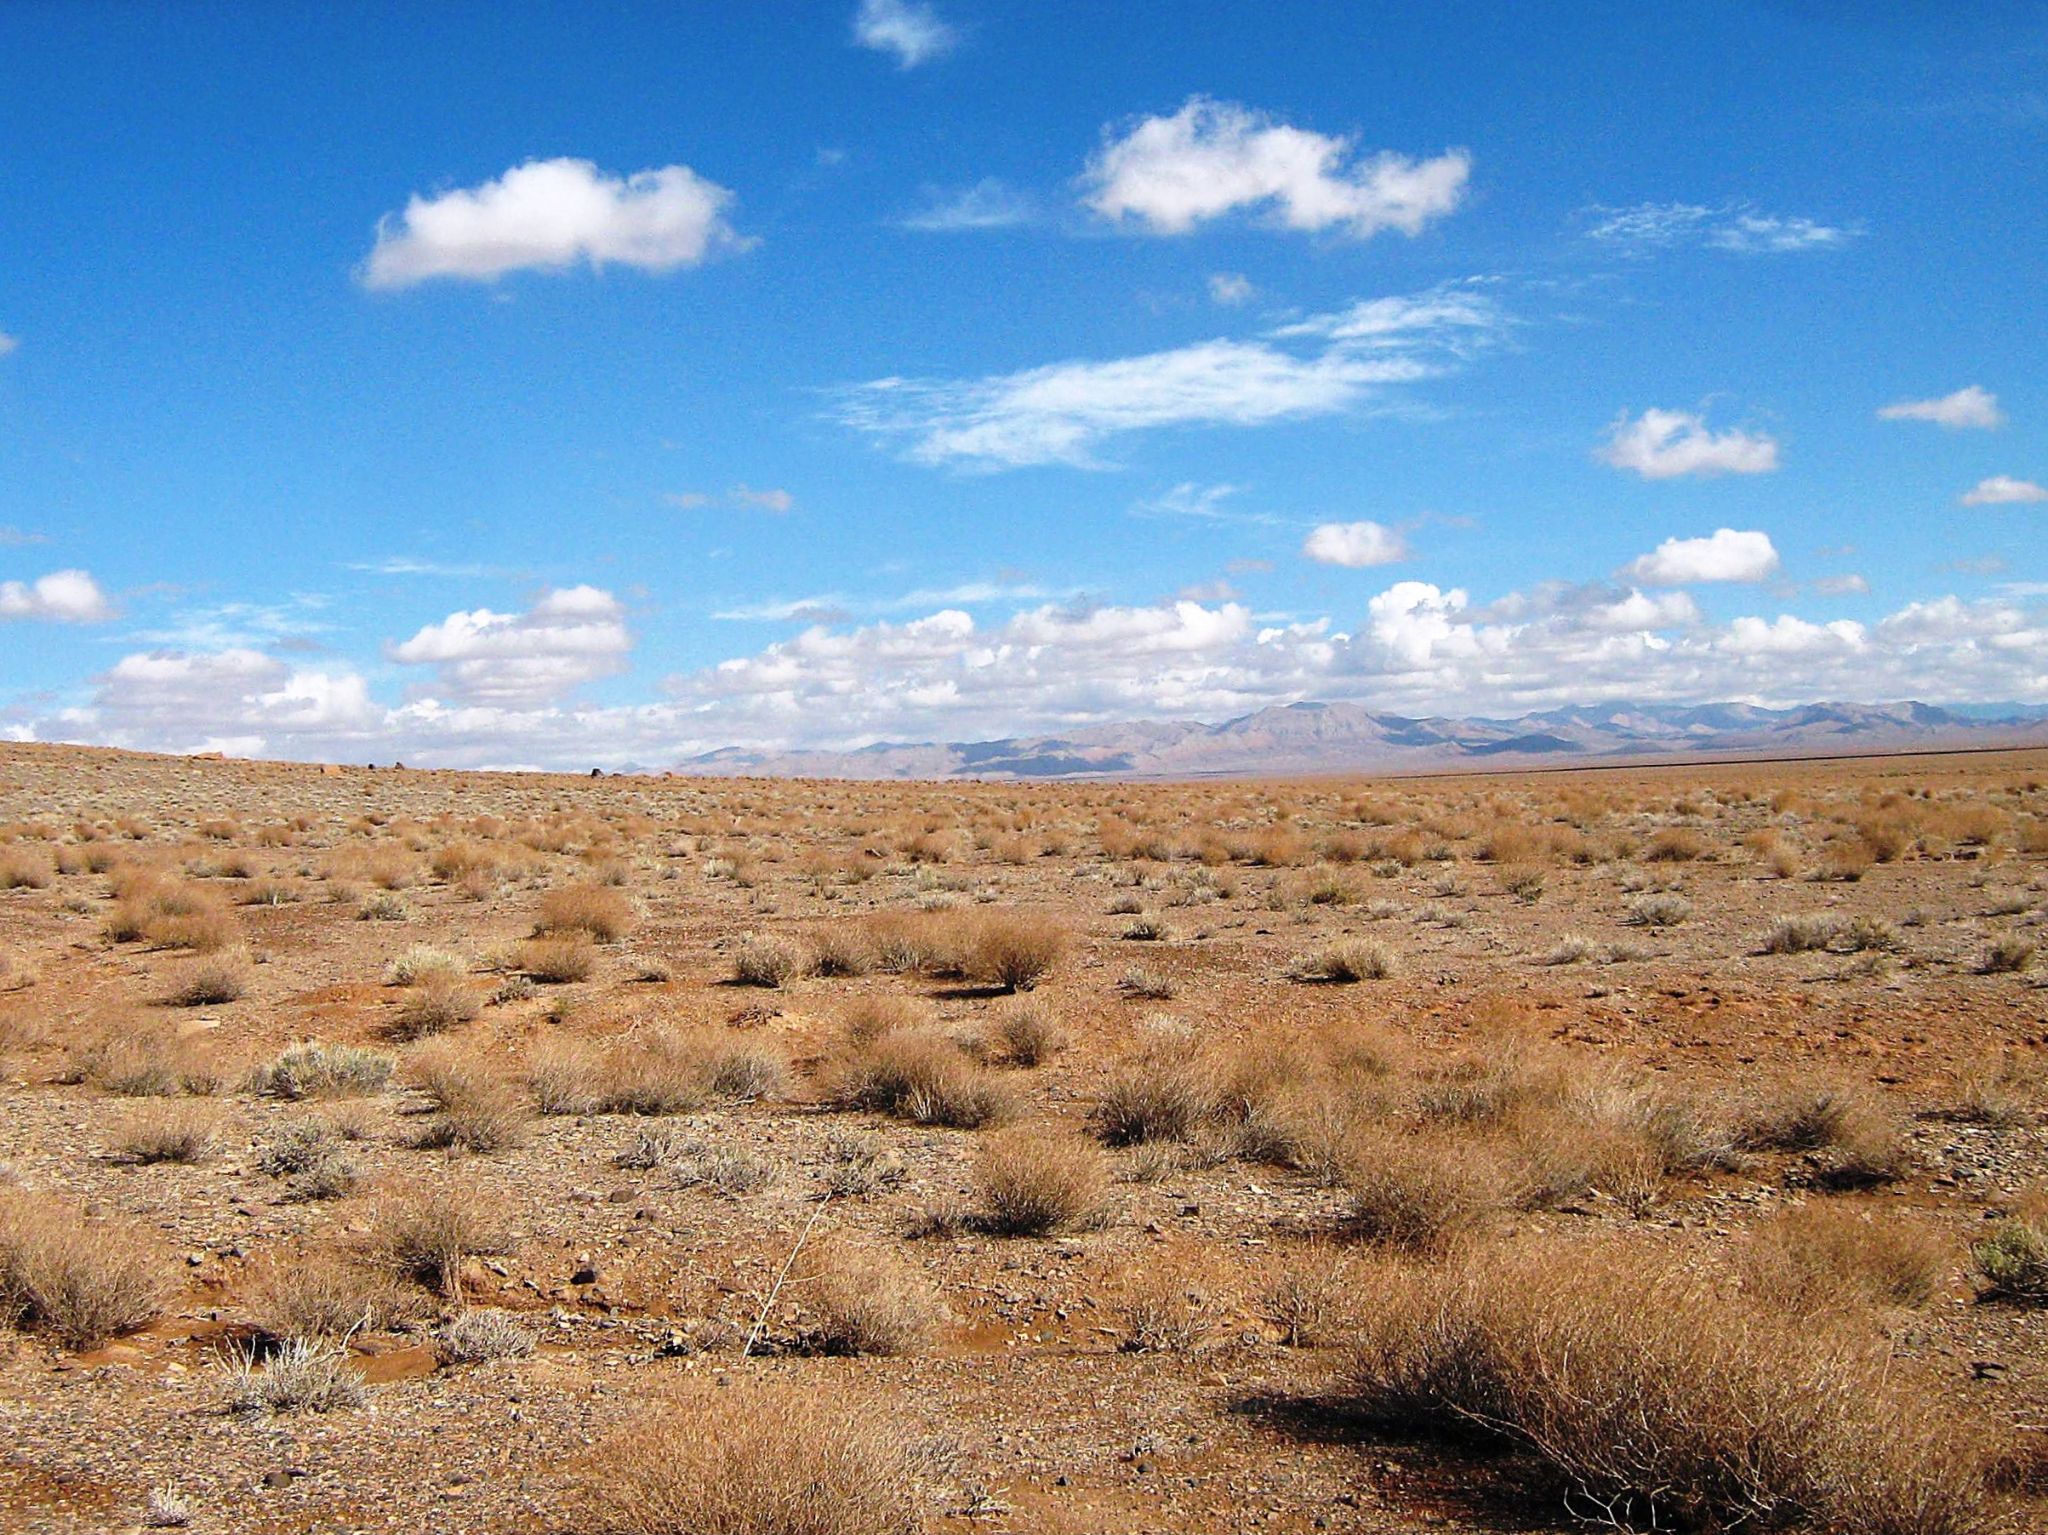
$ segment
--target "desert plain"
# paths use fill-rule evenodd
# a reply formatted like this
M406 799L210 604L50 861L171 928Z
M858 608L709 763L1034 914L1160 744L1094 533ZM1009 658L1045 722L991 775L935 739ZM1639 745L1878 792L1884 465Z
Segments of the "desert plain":
M0 1527L27 1532L887 1532L1530 1531L1605 1526L1944 1534L2048 1525L2048 751L1370 779L953 784L545 776L243 762L6 744L0 774Z

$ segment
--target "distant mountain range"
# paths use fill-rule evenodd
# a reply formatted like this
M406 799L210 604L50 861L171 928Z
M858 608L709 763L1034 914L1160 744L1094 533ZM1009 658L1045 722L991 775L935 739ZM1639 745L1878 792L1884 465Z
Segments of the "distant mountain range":
M1704 756L1806 756L1974 746L2048 745L2048 707L2016 705L1992 717L1911 702L1883 704L1824 703L1777 709L1740 704L1675 705L1626 703L1558 709L1511 719L1418 717L1379 712L1358 704L1308 702L1271 707L1215 725L1192 721L1136 721L1088 727L1066 734L962 743L884 743L853 751L753 751L729 747L675 765L681 774L793 776L856 779L1030 779L1179 778L1524 767Z

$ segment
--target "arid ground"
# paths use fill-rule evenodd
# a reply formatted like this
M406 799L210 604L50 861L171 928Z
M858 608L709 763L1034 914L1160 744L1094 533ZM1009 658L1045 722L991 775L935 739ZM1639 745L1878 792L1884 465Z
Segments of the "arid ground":
M0 745L0 1526L23 1531L802 1532L1507 1531L1613 1524L1941 1534L2048 1526L2048 959L2048 752L1369 781L943 785L542 777L209 761Z

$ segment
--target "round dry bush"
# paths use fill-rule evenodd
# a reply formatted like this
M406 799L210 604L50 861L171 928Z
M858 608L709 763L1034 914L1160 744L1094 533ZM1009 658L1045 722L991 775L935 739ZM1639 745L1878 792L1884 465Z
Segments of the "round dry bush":
M898 1413L844 1398L826 1387L758 1383L707 1391L652 1413L595 1451L582 1478L571 1524L582 1535L910 1535L924 1527L922 1499Z
M854 999L845 1005L839 1015L842 1028L854 1044L864 1046L890 1033L928 1027L933 1017L931 1008L920 1000L889 994L879 994Z
M749 934L744 936L734 950L732 979L737 984L779 989L790 981L810 973L812 957L805 948L792 940L778 935Z
M1754 1229L1741 1253L1740 1268L1745 1288L1779 1309L1796 1314L1855 1308L1867 1304L1919 1307L1933 1300L1951 1263L1951 1247L1930 1223L1895 1212L1824 1200L1792 1207Z
M596 957L591 944L581 936L556 936L531 939L520 945L516 957L516 968L527 977L544 984L563 984L587 980L595 969Z
M1115 1068L1106 1079L1090 1117L1101 1138L1116 1146L1191 1139L1217 1113L1220 1097L1212 1064L1181 1044L1169 1043L1151 1048Z
M450 1179L432 1184L418 1184L387 1190L374 1210L363 1248L365 1259L394 1278L414 1281L446 1295L455 1292L463 1263L468 1257L498 1254L508 1250L508 1238L494 1211L497 1203L462 1181Z
M1340 1178L1351 1199L1350 1222L1357 1234L1389 1246L1414 1251L1442 1251L1479 1227L1504 1205L1507 1189L1501 1168L1486 1149L1465 1139L1410 1136L1373 1126L1357 1135L1344 1152Z
M1029 990L1037 984L1064 953L1068 940L1064 928L1050 918L1019 914L984 916L976 925L968 940L964 963L969 979L1010 991Z
M1068 1032L1051 1005L1038 998L1025 998L1010 1004L994 1019L994 1038L1004 1058L1015 1065L1028 1068L1039 1066L1065 1046Z
M1342 938L1309 955L1300 957L1289 966L1287 973L1292 980L1315 983L1341 984L1389 978L1397 971L1398 961L1391 947L1375 940L1360 938Z
M534 930L535 937L584 934L596 942L608 944L618 941L632 926L631 902L618 890L603 885L585 884L551 891L543 897Z
M1014 1094L946 1037L922 1030L887 1034L856 1054L841 1072L837 1096L845 1103L925 1124L972 1130L1013 1118L1017 1107Z
M85 1348L150 1322L178 1287L170 1262L156 1242L139 1228L109 1219L88 1219L74 1207L23 1192L0 1192L0 1315L48 1333L69 1347Z
M390 1032L397 1039L417 1039L444 1032L474 1019L481 1009L481 1000L462 977L432 971L408 989L393 1018Z
M982 1149L976 1164L981 1224L988 1230L1001 1235L1046 1236L1089 1226L1103 1218L1108 1194L1109 1174L1105 1157L1095 1144L1077 1137L1038 1130L1020 1130L992 1138Z
M276 1256L260 1264L244 1287L244 1306L263 1336L276 1339L342 1338L357 1332L383 1330L418 1313L421 1305L394 1282L389 1273L364 1263L352 1254L317 1252L288 1259Z
M807 1343L821 1352L846 1355L899 1355L911 1353L927 1344L943 1316L943 1309L928 1279L886 1252L860 1247L843 1240L831 1240L808 1253L795 1287L811 1321Z
M1349 1372L1348 1404L1398 1431L1479 1429L1533 1453L1573 1501L1621 1528L1796 1528L1842 1535L1966 1535L1999 1527L1986 1486L1987 1452L1937 1393L1918 1384L1864 1328L1778 1315L1727 1296L1680 1259L1632 1245L1593 1248L1551 1240L1484 1248L1447 1267L1379 1266L1360 1280L1355 1311L1361 1340Z

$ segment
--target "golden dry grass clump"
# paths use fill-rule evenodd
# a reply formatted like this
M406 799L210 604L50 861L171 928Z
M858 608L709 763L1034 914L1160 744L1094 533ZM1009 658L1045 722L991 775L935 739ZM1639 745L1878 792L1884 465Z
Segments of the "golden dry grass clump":
M1387 1264L1362 1274L1357 1307L1359 1334L1346 1389L1353 1404L1397 1429L1418 1424L1497 1436L1534 1453L1570 1506L1633 1526L1805 1528L1840 1535L1962 1535L1991 1527L1985 1447L1966 1436L1937 1397L1891 1367L1884 1346L1858 1331L1784 1320L1727 1298L1695 1271L1646 1251L1528 1242L1476 1251L1448 1269Z
M989 1139L980 1150L974 1167L979 1198L977 1217L984 1230L1007 1236L1048 1236L1083 1228L1102 1220L1107 1210L1109 1175L1106 1159L1096 1145L1079 1137L1043 1129L1017 1129Z
M44 1331L71 1348L87 1348L110 1337L139 1328L154 1318L177 1288L168 1253L138 1227L110 1218L90 1218L63 1201L18 1190L0 1191L0 1313L15 1323Z
M924 1501L900 1413L817 1386L754 1382L700 1393L655 1411L605 1444L589 1460L568 1518L579 1535L901 1535L915 1535L925 1526Z
M915 1352L929 1341L945 1312L929 1280L891 1252L836 1236L806 1251L792 1284L809 1322L804 1343L824 1353L851 1355L899 1355Z
M838 1070L835 1096L848 1106L872 1110L920 1123L972 1130L1012 1119L1018 1110L1016 1093L963 1050L959 1043L932 1029L893 1029L854 1049Z
M535 937L587 936L597 944L616 943L631 928L633 917L631 902L621 891L605 885L583 884L550 891L542 899L534 930Z
M668 1115L694 1112L719 1099L741 1102L783 1097L790 1090L787 1060L770 1044L724 1030L655 1023L640 1024L606 1040L560 1036L537 1043L528 1060L527 1073L544 1114L617 1114Z

